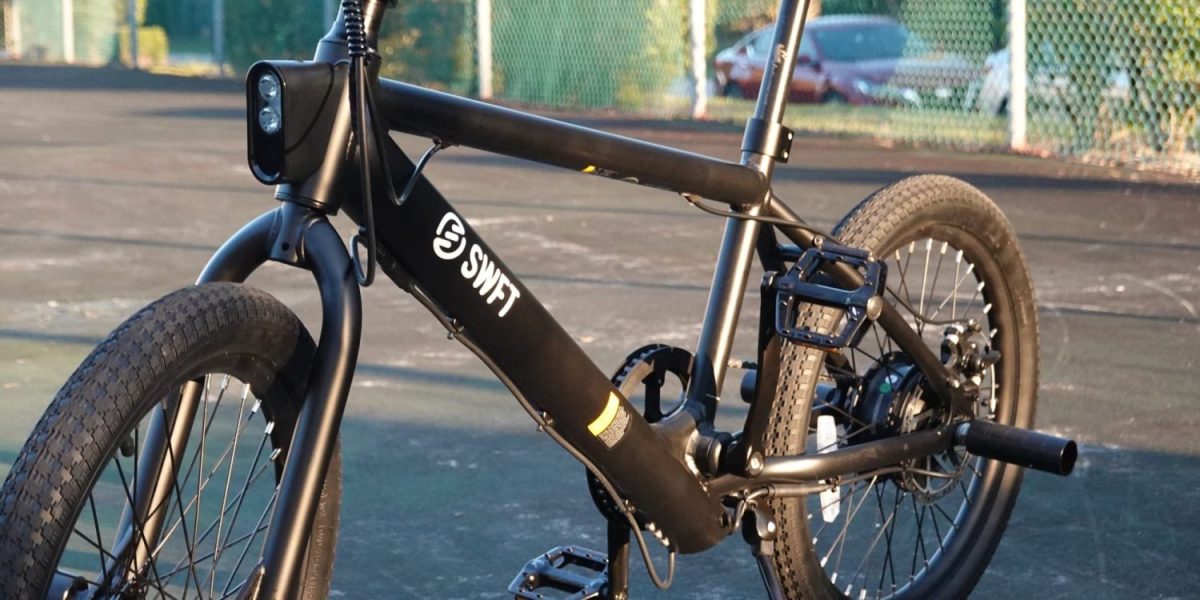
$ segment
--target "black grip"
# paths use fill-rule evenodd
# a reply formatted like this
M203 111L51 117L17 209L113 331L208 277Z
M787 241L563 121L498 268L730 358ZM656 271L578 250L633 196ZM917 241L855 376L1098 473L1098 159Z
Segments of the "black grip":
M983 420L976 420L959 426L955 434L959 442L972 454L1063 476L1069 475L1073 469L1078 452L1076 443L1072 440Z

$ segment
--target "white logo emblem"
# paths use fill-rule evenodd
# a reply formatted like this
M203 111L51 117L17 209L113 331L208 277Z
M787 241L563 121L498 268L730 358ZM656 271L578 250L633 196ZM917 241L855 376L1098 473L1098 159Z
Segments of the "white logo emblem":
M452 260L460 256L466 248L465 228L460 218L452 212L448 212L442 219L437 228L433 242L434 253L443 260Z
M471 244L470 250L458 269L459 275L470 283L480 296L490 305L501 302L497 315L502 318L508 313L520 295L520 291L507 275L502 272L497 261L489 256L479 244ZM437 228L432 245L434 253L442 260L451 261L462 256L467 247L464 223L455 213L449 212L444 215Z

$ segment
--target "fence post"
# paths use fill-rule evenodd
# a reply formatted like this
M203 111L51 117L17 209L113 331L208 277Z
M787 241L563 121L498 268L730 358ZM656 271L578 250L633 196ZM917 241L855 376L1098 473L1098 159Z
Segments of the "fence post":
M127 26L129 30L129 42L131 63L131 67L135 70L139 69L138 23L137 6L137 0L127 0L126 4L127 16Z
M225 72L224 66L225 60L223 51L225 35L224 28L225 23L224 6L224 0L212 0L212 52L213 62L217 67L219 74L223 75Z
M1009 23L1010 79L1010 90L1008 104L1010 149L1020 151L1027 146L1027 119L1028 115L1027 100L1028 96L1027 85L1028 80L1027 47L1027 21L1026 0L1010 0Z
M74 23L74 4L73 0L61 0L62 22L62 34L63 56L65 62L70 63L74 63L76 59Z
M492 23L492 0L476 0L476 35L478 78L478 96L482 99L490 99L493 95L493 56Z
M690 0L690 21L691 75L693 85L692 96L691 117L695 119L704 118L707 114L708 87L707 64L707 11L706 0Z
M20 25L19 4L10 0L3 0L7 2L4 17L6 20L4 29L6 37L5 44L5 49L9 51L12 58L19 58L22 53L22 42Z

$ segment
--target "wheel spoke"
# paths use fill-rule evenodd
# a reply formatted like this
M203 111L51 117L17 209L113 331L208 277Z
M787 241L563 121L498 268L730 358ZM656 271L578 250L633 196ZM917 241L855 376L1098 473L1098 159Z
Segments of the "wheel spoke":
M132 535L135 539L134 543L135 547L139 542L149 549L150 545L144 534L144 520L140 524L136 518L136 510L130 525L133 529ZM113 457L112 462L116 464L127 502L130 507L136 507L123 467L117 458ZM159 588L162 589L162 582L158 572L156 557L151 553L149 562L151 571ZM130 577L137 578L140 565L129 565L125 567ZM135 447L134 457L136 466L137 457L139 453Z
M913 460L896 472L876 473L874 479L842 484L840 497L817 502L813 493L807 520L817 560L840 592L854 598L907 596L911 585L936 570L937 561L953 557L972 541L959 533L959 520L977 506L976 493L990 493L974 482L983 481L983 460L952 450ZM930 395L912 358L878 323L868 322L871 331L835 359L823 360L824 376L836 382L839 391L832 397L812 398L813 415L834 415L839 429L836 447L843 448L879 436L895 436L936 427L949 417L945 406ZM978 253L974 240L965 246L955 241L966 239L936 223L917 239L910 239L889 250L880 251L891 267L886 294L902 311L909 326L937 356L943 342L939 323L965 325L968 319L978 323L985 337L1000 340L996 333L1011 323L992 306L991 255ZM1006 399L999 397L1000 370L968 371L952 364L978 385L977 416L994 415ZM838 519L822 522L824 509L842 507ZM876 505L874 509L862 510L865 502ZM892 384L891 391L881 385L885 380ZM818 453L833 447L815 448Z
M221 554L221 546L222 530L226 512L222 511L218 518L218 523L216 531L217 535L214 545L214 553L209 576L209 598L215 595L216 574ZM236 464L237 448L245 420L240 418L234 433L232 445L233 449L227 471L221 506L227 506L233 475L234 465ZM250 390L249 385L244 384L239 411L239 416L243 413Z
M177 476L170 481L174 492L175 503L181 517L181 527L185 545L189 559L189 570L185 575L184 589L181 599L186 600L190 579L194 577L196 581L197 591L197 596L201 596L201 580L195 569L195 562L194 558L195 548L194 542L190 541L182 499L182 493ZM178 473L176 468L178 464L170 441L173 436L170 423L174 420L170 419L168 425L166 452L166 457L170 462L173 471ZM182 401L182 393L179 400ZM165 419L165 408L163 409Z
M102 549L105 547L101 533L97 511L94 499L94 493L89 493L87 500L92 517L97 544L97 547ZM111 581L109 577L108 570L105 559L102 553L99 557L102 579L106 584Z
M860 500L857 506L852 506L850 511L846 513L843 526L838 536L832 543L830 549L821 560L823 566L829 560L835 548L840 548L839 544L844 544L849 529L850 523L854 517L861 509L867 498L867 495L877 482L877 478L873 478L864 493L862 500Z
M190 511L194 504L197 503L201 493L206 489L208 485L215 477L217 473L225 463L226 458L228 458L233 448L233 441L231 441L224 449L212 467L207 476L204 476L197 480L198 490L196 497L189 501L186 508ZM255 409L250 412L252 416L257 410ZM165 539L164 542L160 542L160 547L165 543ZM175 531L174 526L171 531Z
M926 295L926 284L928 280L928 274L932 244L932 239L927 239L925 244L926 250L922 280L921 291L918 301L919 302L918 309L919 314L923 315ZM918 333L923 333L923 323L918 322Z
M243 548L239 556L234 568L225 584L222 594L225 597L240 590L245 581L244 581L234 588L230 588L233 579L243 563L248 552L253 545L254 539L253 537ZM265 531L268 527L264 525L269 515L273 514L273 509L276 503L278 497L276 492L271 498L268 504L263 510L255 526L255 537L257 537L258 532Z
M910 581L914 580L918 572L917 567L917 558L919 549L922 559L922 570L928 565L928 555L925 546L923 524L924 526L925 507L921 507L919 513L915 495L910 494L909 497L915 522L916 532L914 543L912 562L910 569Z
M890 528L894 526L895 509L884 519L882 505L877 494L877 501L879 504L882 523L878 528L879 529L868 548L863 554L861 561L849 579L852 582L857 579L872 553L886 532L889 539L887 554L885 560L884 569L881 573L881 580L879 586L882 590L882 576L886 573L887 565L890 564ZM893 576L893 588L894 586L894 574Z
M213 521L197 539L196 544L198 545L204 542L215 529L218 522ZM268 471L271 463L268 462L259 467L255 473L250 483L255 483L262 475ZM234 504L243 497L240 495L230 501L230 504L222 509L227 512ZM172 568L177 570L183 563L185 557ZM176 520L176 528L180 522Z
M931 299L936 295L937 285L940 275L943 262L948 245L948 242L943 242L938 257L937 263L934 269L933 279L929 289L929 295ZM930 238L930 245L932 245L933 240Z

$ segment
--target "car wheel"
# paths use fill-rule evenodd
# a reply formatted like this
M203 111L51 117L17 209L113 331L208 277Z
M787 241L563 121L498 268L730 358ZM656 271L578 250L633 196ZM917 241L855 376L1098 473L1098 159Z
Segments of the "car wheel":
M830 90L822 96L821 101L823 104L836 105L844 105L848 104L847 98L843 95L835 90Z

